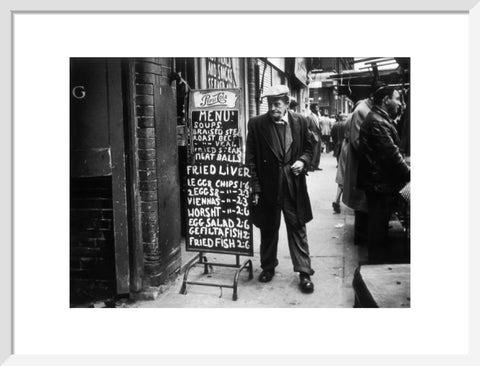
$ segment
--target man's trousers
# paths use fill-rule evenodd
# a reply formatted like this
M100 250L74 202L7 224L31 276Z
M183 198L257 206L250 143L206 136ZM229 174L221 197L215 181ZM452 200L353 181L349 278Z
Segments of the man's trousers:
M273 271L278 263L277 254L281 211L283 213L287 231L288 244L294 271L306 273L310 275L314 274L311 265L308 242L305 224L300 224L297 214L296 204L288 192L287 184L285 182L282 197L280 197L278 205L270 212L266 212L267 222L261 227L261 243L260 248L261 266L263 270Z
M382 195L371 192L366 192L368 211L368 261L372 264L388 262L389 248L389 242L388 238L389 222L394 208L395 198L393 195Z

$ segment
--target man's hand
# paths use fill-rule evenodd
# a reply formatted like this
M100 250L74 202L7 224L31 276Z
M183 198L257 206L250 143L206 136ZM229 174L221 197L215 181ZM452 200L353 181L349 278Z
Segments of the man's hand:
M257 205L259 200L259 195L258 193L254 193L252 197L252 203L253 205Z
M300 160L297 160L291 167L291 171L292 171L294 175L298 175L303 171L304 167L304 162Z

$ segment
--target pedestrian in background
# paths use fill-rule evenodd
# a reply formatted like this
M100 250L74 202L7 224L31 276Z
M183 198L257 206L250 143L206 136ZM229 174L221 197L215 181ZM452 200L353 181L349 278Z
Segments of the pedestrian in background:
M291 97L290 99L289 108L291 110L294 112L298 112L297 109L298 105L299 105L295 98Z
M309 128L311 135L313 146L313 153L312 162L309 168L309 171L322 170L319 166L321 158L322 140L322 132L319 117L319 111L317 103L311 103L309 109L310 107L310 112L307 117L309 121Z
M325 153L326 151L326 145L324 139L325 141L324 130L325 130L329 127L327 126L328 118L324 113L325 112L320 111L319 115L319 119L320 125L322 132L321 138L322 146L321 153Z
M367 245L367 232L368 218L367 214L368 210L365 193L357 187L357 179L359 159L359 136L360 128L369 112L373 106L373 99L371 97L358 101L352 114L345 127L345 141L347 145L347 149L345 165L343 192L342 200L344 204L354 210L354 245Z
M336 118L335 115L331 115L329 119L329 126L327 148L329 153L333 151L333 143L331 133L331 131L333 127L336 122Z
M371 112L367 116L360 130L360 142L359 147L361 152L358 173L358 186L366 192L368 211L368 260L371 265L388 262L388 232L389 222L397 195L410 179L410 169L400 151L400 138L394 124L394 120L397 116L402 105L399 92L393 86L385 86L376 90L373 101L374 105Z
M287 86L277 85L267 90L263 96L267 98L269 109L267 113L251 118L248 123L248 131L246 147L246 162L251 171L252 194L251 216L253 224L260 228L261 239L260 248L260 259L262 271L259 277L259 282L270 282L274 276L275 268L278 264L277 253L281 212L283 213L287 231L289 249L294 271L299 273L299 286L302 292L309 293L314 292L314 285L310 277L314 272L311 266L306 228L306 223L313 219L306 183L306 174L311 163L313 153L307 118L289 110L289 90Z
M326 115L321 115L320 121L322 132L322 140L323 150L326 154L330 152L330 135L332 123L330 118L327 113Z
M345 169L348 146L345 141L345 135L346 131L345 127L348 122L347 117L344 113L343 115L338 116L338 121L332 128L331 136L335 143L334 154L337 160L337 168L335 181L337 184L337 191L334 202L332 202L332 206L335 214L341 213L340 202L343 191Z
M331 135L333 147L333 154L337 161L337 167L343 143L345 136L345 128L347 116L344 114L340 115L340 114L336 116L336 121L331 130Z

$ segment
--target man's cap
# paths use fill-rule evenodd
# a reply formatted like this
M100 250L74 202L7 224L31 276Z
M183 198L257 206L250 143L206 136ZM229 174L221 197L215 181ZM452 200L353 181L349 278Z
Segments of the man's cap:
M288 96L290 92L288 87L285 85L276 85L269 88L263 93L261 98L272 98Z
M375 94L378 91L386 87L387 85L386 83L380 80L376 80L372 83L371 88L371 94Z

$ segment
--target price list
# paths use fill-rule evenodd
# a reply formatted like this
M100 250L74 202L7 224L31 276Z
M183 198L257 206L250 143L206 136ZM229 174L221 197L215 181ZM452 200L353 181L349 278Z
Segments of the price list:
M248 200L249 202L250 178L248 169L242 162L242 157L238 126L239 115L238 110L221 109L223 110L213 110L191 111L194 164L187 166L187 236L186 249L190 251L206 251L253 256L252 238L252 227L249 218Z

